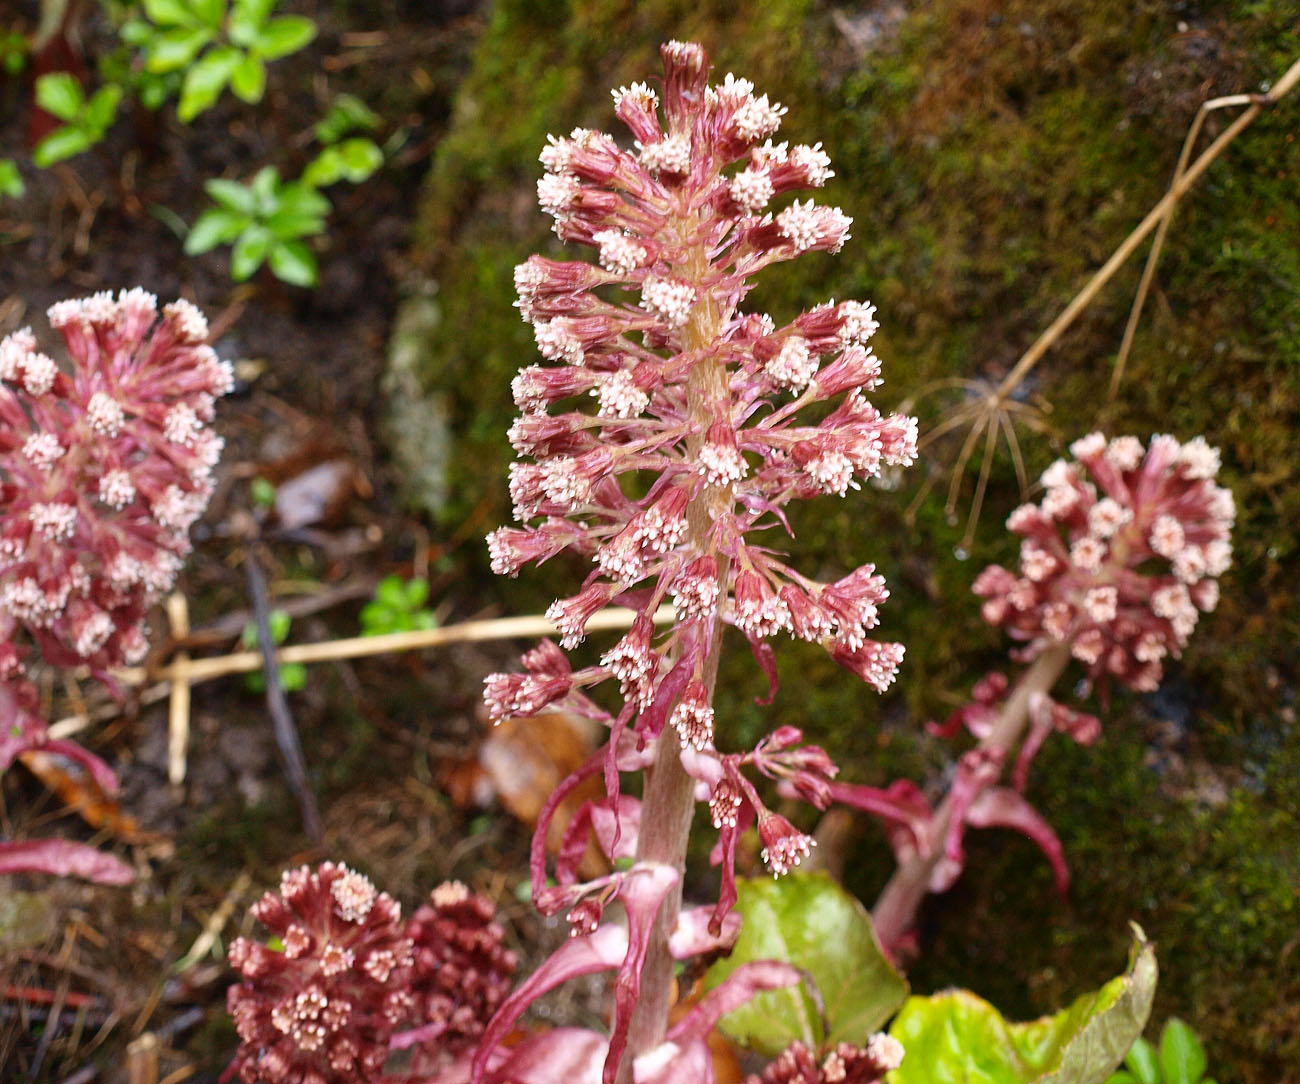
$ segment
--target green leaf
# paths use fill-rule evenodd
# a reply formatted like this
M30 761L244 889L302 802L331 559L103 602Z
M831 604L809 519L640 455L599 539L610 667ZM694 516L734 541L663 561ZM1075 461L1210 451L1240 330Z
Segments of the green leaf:
M326 187L338 182L343 176L344 164L337 148L333 146L328 146L305 167L301 179L304 184L313 187Z
M821 1013L808 990L799 987L763 993L723 1019L720 1026L730 1037L773 1057L798 1038L814 1048L843 1041L863 1045L900 1005L907 994L907 985L884 957L862 904L824 873L795 873L783 877L741 880L737 910L745 920L732 956L713 965L706 976L706 986L715 987L741 964L753 960L773 959L791 963L808 974L823 1008Z
M273 643L278 645L283 643L287 637L291 626L291 616L284 609L274 609L268 613L268 627Z
M164 26L186 26L193 25L195 17L189 6L181 0L144 0L144 9L147 16L153 23Z
M276 500L276 488L269 480L257 475L250 484L250 496L253 503L260 507L268 509L273 508Z
M212 41L213 31L205 27L178 27L156 35L148 46L146 65L148 71L159 74L178 70L190 64L205 45Z
M1136 1079L1132 1074L1124 1070L1120 1070L1112 1074L1106 1078L1105 1084L1137 1084Z
M331 144L336 142L349 132L356 129L372 130L378 126L380 117L357 97L347 94L341 94L334 101L324 116L314 127L315 137L323 144Z
M287 692L301 691L307 685L307 669L302 663L288 663L279 668L279 673L282 687Z
M226 0L189 0L190 7L196 17L202 22L216 31L220 31L226 12Z
M426 578L420 577L414 577L406 583L405 593L407 607L413 611L417 610L427 601L429 593L429 584Z
M313 21L303 16L287 15L272 20L264 26L256 36L254 44L257 50L268 60L273 60L293 53L301 49L316 36L317 28Z
M231 276L237 282L247 280L266 259L273 238L269 230L260 224L251 226L240 235L233 245L231 256Z
M126 44L137 48L141 48L152 42L158 32L154 26L142 19L129 19L120 27L118 34L121 40Z
M265 23L276 4L277 0L235 0L231 16L232 29L237 26L249 28L255 30L261 27Z
M400 576L396 574L390 574L382 579L377 586L375 594L375 600L392 610L399 611L407 609L405 584Z
M316 285L318 278L318 271L315 257L305 243L298 241L283 241L274 245L270 251L268 261L272 271L277 278L291 285L310 287Z
M36 103L47 112L64 121L72 122L79 118L85 101L82 89L78 81L68 72L56 72L43 75L36 80L35 89Z
M214 104L241 59L242 53L226 45L210 50L188 69L186 73L177 110L178 117L186 123Z
M281 208L265 219L264 223L278 241L293 241L303 237L318 235L325 230L325 222L320 216L300 214L291 209Z
M371 601L362 608L359 617L364 636L382 635L395 631L395 616L390 608L377 601Z
M211 198L222 207L251 218L257 214L257 200L250 187L231 180L214 178L205 182L204 189Z
M383 153L373 141L363 138L351 138L338 145L346 179L353 183L360 183L372 175L383 164Z
M116 118L117 110L124 92L122 87L116 84L110 84L100 88L89 101L85 115L85 126L97 138L103 135Z
M1137 1038L1125 1058L1125 1064L1140 1084L1160 1084L1162 1080L1158 1057L1152 1044L1143 1038Z
M1165 1084L1198 1084L1207 1067L1207 1060L1203 1046L1192 1028L1179 1018L1171 1017L1163 1026L1160 1039L1160 1061Z
M16 163L10 159L0 159L0 195L15 198L21 197L25 191L25 185Z
M1135 926L1137 939L1131 951L1128 970L1096 991L1082 996L1058 1014L1025 1023L1008 1023L994 1007L969 991L957 990L926 997L910 997L889 1030L907 1050L903 1065L890 1076L893 1084L1103 1084L1144 1027L1155 991L1156 965L1153 948Z
M69 125L55 130L40 141L34 149L32 156L35 164L43 168L86 151L97 141L81 127Z
M235 95L247 103L256 103L264 96L266 82L266 68L261 59L252 53L247 53L232 72L230 82L231 88Z
M188 232L184 246L185 254L194 255L206 252L219 245L231 243L237 237L249 226L249 219L244 215L222 208L213 208L200 215Z
M332 209L330 201L311 186L298 181L282 187L278 194L278 209L305 217L319 218L328 215Z
M255 201L256 214L264 217L274 212L281 204L282 197L278 193L280 183L278 170L273 166L267 166L258 171L249 186Z

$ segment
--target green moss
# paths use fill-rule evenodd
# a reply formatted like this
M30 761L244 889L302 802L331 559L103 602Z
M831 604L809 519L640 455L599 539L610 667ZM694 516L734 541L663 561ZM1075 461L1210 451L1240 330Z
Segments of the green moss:
M837 172L825 195L855 217L854 238L839 257L810 256L767 275L750 300L781 319L828 297L871 297L881 308L882 408L925 391L916 408L929 425L962 401L931 387L951 378L998 380L1164 192L1191 117L1204 96L1256 89L1300 55L1300 25L1286 0L1219 0L1184 33L1185 6L1154 0L967 0L916 7L858 56L836 27L831 5L576 1L559 5L499 4L480 42L447 139L438 148L420 218L420 257L439 281L446 318L429 344L426 380L450 398L460 441L449 528L485 502L488 523L505 519L509 377L536 357L531 335L512 310L512 267L531 252L560 253L532 196L546 132L613 123L606 88L654 74L661 39L695 38L711 49L718 69L739 71L790 107L783 134L826 143ZM1177 755L1223 777L1211 805L1159 774L1166 700L1117 697L1105 710L1105 744L1089 751L1049 743L1036 768L1031 796L1059 829L1076 874L1069 903L1055 902L1046 865L1028 843L975 834L967 877L927 912L919 989L950 982L974 985L1015 1016L1046 1010L1102 979L1136 917L1158 941L1163 972L1158 1018L1177 1011L1205 1034L1221 1079L1273 1081L1295 1049L1300 990L1283 951L1296 930L1297 757L1284 754L1297 694L1300 489L1300 213L1295 96L1240 137L1179 206L1118 400L1103 396L1140 270L1140 256L1111 283L1026 382L1025 391L1050 403L1051 434L1020 433L1031 474L1085 431L1203 433L1221 449L1241 513L1225 600L1170 672L1183 700ZM944 479L929 500L909 512L924 466L896 493L872 492L799 510L790 549L808 573L829 577L872 559L892 586L880 633L909 647L897 691L883 698L863 690L813 648L778 646L784 684L771 710L753 704L765 684L740 640L731 643L721 680L719 727L743 746L777 721L797 724L841 758L848 779L936 778L950 753L916 724L945 714L989 668L1006 667L1005 642L980 622L968 585L983 564L1015 555L999 522L1020 499L1006 450L993 461L983 522L969 558L956 557L963 524L943 512ZM580 582L577 567L557 562L501 587L508 610L532 610ZM864 826L856 889L870 897L889 871L879 830ZM867 21L880 10L836 7L842 17ZM974 484L968 476L957 511L963 516ZM956 458L952 446L935 451L939 466ZM1216 115L1201 145L1227 123Z

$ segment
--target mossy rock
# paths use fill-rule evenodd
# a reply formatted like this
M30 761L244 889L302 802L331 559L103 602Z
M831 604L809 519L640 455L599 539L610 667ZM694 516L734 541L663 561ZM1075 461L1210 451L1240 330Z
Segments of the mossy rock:
M614 125L607 88L655 74L658 44L669 37L703 41L720 72L734 70L789 107L782 135L826 144L837 174L825 195L855 217L854 237L840 256L809 256L770 274L748 302L782 319L829 297L869 297L881 307L882 409L951 378L998 380L1164 192L1192 115L1207 96L1258 90L1300 56L1300 24L1285 0L1223 0L1193 9L1172 0L964 0L932 5L764 4L516 0L493 7L430 172L418 220L417 262L439 282L442 320L428 342L420 378L446 402L455 442L441 517L450 532L476 508L490 523L506 520L510 376L537 358L531 335L513 308L512 268L530 253L561 254L533 195L546 133ZM1156 1018L1178 1012L1205 1036L1219 1079L1270 1082L1300 1060L1300 989L1295 978L1300 804L1294 734L1297 689L1300 490L1300 216L1296 94L1243 133L1179 205L1119 398L1104 395L1140 271L1140 256L1111 282L1033 374L1024 391L1051 404L1049 434L1020 433L1031 476L1086 431L1203 434L1220 448L1241 515L1221 609L1205 621L1161 697L1117 696L1101 707L1107 734L1092 750L1048 746L1035 771L1029 796L1058 825L1076 877L1068 904L1055 902L1046 866L1027 845L976 835L967 877L923 914L928 953L913 975L920 990L949 981L974 986L1015 1017L1046 1011L1102 977L1097 968L1134 917L1157 939L1163 973ZM790 547L807 572L828 577L871 559L891 583L881 634L909 646L896 693L876 698L812 648L779 646L784 684L770 710L752 704L762 679L738 638L723 672L718 716L729 741L748 742L779 717L832 748L852 780L938 777L951 755L917 725L948 710L987 669L1006 665L1003 637L980 622L968 585L983 564L1015 554L1000 519L1021 499L1005 447L992 462L982 524L964 560L955 552L963 531L937 494L909 510L928 466L917 465L898 493L869 492L800 509ZM578 585L580 567L559 562L495 587L509 611L534 610ZM863 826L856 889L869 898L890 868L880 832ZM928 425L958 402L927 396L918 407ZM956 447L931 448L935 467L951 466ZM1230 112L1211 116L1201 145L1224 128ZM968 475L957 508L962 516L974 485Z

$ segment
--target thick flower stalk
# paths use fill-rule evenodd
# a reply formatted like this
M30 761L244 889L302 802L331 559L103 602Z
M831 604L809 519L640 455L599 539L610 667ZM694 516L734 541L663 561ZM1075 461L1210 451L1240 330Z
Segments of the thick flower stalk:
M71 742L50 742L26 669L35 649L49 665L86 666L112 686L110 668L142 659L147 646L143 623L150 607L171 585L189 548L188 531L208 502L222 441L209 427L215 399L232 389L232 373L207 344L207 321L191 303L177 300L159 312L153 294L136 289L61 302L48 309L49 323L61 333L68 361L62 365L40 350L31 329L19 330L0 341L0 687L0 772L26 750L41 747L74 758L107 789L116 785L106 765ZM130 869L88 850L74 867L65 860L71 844L0 844L0 867L14 856L13 847L46 847L52 858L28 867L57 872L92 870L96 880L130 880Z
M633 867L584 887L563 866L549 892L541 843L554 802L539 826L534 855L534 897L548 913L567 908L579 938L601 938L603 907L617 897L627 913L627 944L618 963L616 1019L605 1065L605 1079L631 1079L631 1064L664 1038L686 841L695 800L707 800L719 838L725 890L709 929L723 936L736 831L756 817L770 869L783 873L807 853L811 841L765 807L742 767L790 782L824 803L833 766L821 751L763 745L747 755L716 752L713 690L724 623L739 629L774 682L770 640L782 633L824 645L835 659L879 690L891 683L903 648L868 637L888 592L870 565L823 584L796 571L773 546L772 529L786 527L783 507L791 500L846 493L887 466L912 462L917 444L914 419L879 413L864 396L880 384L880 363L868 344L877 327L874 306L856 301L823 304L785 323L739 308L756 274L770 265L811 252L838 252L851 222L839 209L783 195L820 186L833 174L821 146L772 142L785 110L733 75L710 87L705 52L695 44L664 45L662 96L643 82L614 91L615 113L632 133L632 150L600 132L581 130L548 142L538 196L560 239L595 249L596 263L531 258L515 270L519 307L549 365L526 367L512 385L521 414L509 434L523 460L512 468L511 491L519 526L499 529L488 539L495 571L507 575L568 549L589 557L594 567L577 594L554 603L549 612L567 649L582 642L589 617L612 602L638 611L631 630L590 666L575 670L552 644L526 655L524 673L489 677L485 701L495 720L561 706L605 720L610 742L585 773L605 772L611 854L625 833L635 839ZM619 771L648 770L638 833L623 821ZM622 706L607 714L589 694L604 682L617 682ZM650 614L671 600L676 623L657 635ZM477 1071L483 1074L492 1051L484 1047Z
M1215 484L1220 453L1199 437L1184 443L1165 435L1154 436L1147 447L1131 435L1111 440L1096 432L1071 445L1074 461L1057 460L1042 476L1042 501L1016 508L1006 525L1023 538L1018 572L990 565L974 581L986 621L1004 627L1020 645L1012 657L1029 664L1013 688L1002 674L991 674L976 686L971 701L935 731L950 737L966 727L980 743L961 757L949 791L935 810L912 785L896 783L889 793L842 783L832 784L835 797L885 818L900 866L872 912L883 944L901 949L925 891L944 892L962 871L962 832L967 825L1012 827L1037 841L1051 860L1061 892L1069 881L1062 848L1051 828L1022 797L1032 759L1053 731L1088 745L1100 737L1100 720L1053 701L1048 694L1072 658L1083 664L1089 685L1116 682L1142 693L1158 688L1166 657L1178 658L1201 614L1216 608L1220 577L1230 565L1234 503L1230 491ZM1007 763L1014 763L1011 787L997 786Z

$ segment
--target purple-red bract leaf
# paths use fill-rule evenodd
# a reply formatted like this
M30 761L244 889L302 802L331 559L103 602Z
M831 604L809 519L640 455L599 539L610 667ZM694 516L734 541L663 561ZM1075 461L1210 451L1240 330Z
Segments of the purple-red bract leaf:
M706 994L691 1011L668 1032L668 1039L679 1044L695 1040L704 1040L721 1018L739 1008L761 992L797 985L803 978L802 972L792 965L774 960L759 960L743 964L731 973L717 986Z
M889 834L891 844L899 861L913 855L928 856L933 851L933 841L930 837L931 806L917 786L908 780L897 780L885 789L844 782L833 781L828 784L833 800L868 813L884 821Z
M1019 832L1028 837L1040 847L1052 866L1058 893L1065 895L1069 884L1069 873L1060 840L1046 820L1015 790L1003 787L985 789L969 807L966 813L966 822L975 827L1006 827Z
M733 946L741 928L742 920L738 914L728 914L722 921L720 933L716 934L710 932L713 916L712 908L702 906L682 911L669 938L670 953L677 959L682 960L698 955L729 950Z
M749 637L749 645L756 661L764 672L769 682L769 689L766 697L755 697L755 703L761 706L767 706L772 703L778 690L779 682L774 650L769 642L755 637Z
M627 931L619 926L607 925L586 936L572 937L558 949L504 1001L486 1028L472 1067L472 1081L477 1084L484 1080L489 1058L497 1045L509 1034L515 1023L531 1003L555 987L570 979L618 967L627 957L629 940Z
M131 882L135 876L134 870L116 857L86 845L64 840L51 839L14 842L0 842L0 874L27 873L44 873L60 876L74 876L102 884L123 885Z
M513 1084L599 1084L608 1045L607 1037L587 1029L567 1027L554 1029L528 1039L508 1050L504 1062L489 1074L489 1081Z
M633 1065L634 1084L715 1084L716 1078L711 1051L703 1040L690 1042L683 1047L671 1041L667 1041L636 1058Z

